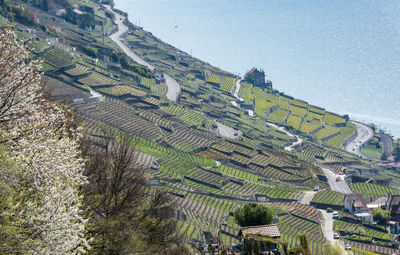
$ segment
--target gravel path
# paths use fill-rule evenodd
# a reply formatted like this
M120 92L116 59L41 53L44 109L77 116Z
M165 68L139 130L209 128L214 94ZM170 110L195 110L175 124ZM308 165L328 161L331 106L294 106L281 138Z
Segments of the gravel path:
M118 27L118 31L114 33L109 36L124 52L126 54L132 59L139 64L145 66L151 70L156 68L141 58L132 51L127 45L122 42L121 36L130 29L123 23L126 17L112 10L111 6L107 5L104 5L105 8L110 11L115 15L115 23ZM166 97L170 100L176 102L179 96L181 89L179 83L168 74L164 74L165 81L167 86L167 92Z
M362 158L368 159L368 157L361 153L360 147L361 148L363 144L367 143L371 139L372 139L374 135L374 131L368 126L359 122L353 121L351 122L356 125L357 131L357 135L355 139L346 146L346 151L351 152L349 153L355 154L361 157Z

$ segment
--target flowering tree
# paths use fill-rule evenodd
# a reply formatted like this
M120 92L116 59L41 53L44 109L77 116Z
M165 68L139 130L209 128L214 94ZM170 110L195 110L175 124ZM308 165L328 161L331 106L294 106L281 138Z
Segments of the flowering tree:
M79 151L80 129L70 129L69 121L64 110L54 103L44 100L41 94L41 81L40 66L38 62L29 61L27 53L23 45L17 41L15 33L10 30L0 31L0 139L2 147L0 158L0 234L0 253L13 253L17 252L39 254L77 254L84 253L90 248L89 242L85 237L85 225L88 221L83 216L80 194L77 189L88 182L83 174L84 163Z

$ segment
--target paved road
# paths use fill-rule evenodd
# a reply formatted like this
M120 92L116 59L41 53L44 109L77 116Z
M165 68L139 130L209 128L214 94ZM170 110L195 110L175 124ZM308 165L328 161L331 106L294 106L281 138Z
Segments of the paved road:
M351 121L356 125L357 131L357 135L353 141L349 143L346 147L346 151L351 152L349 153L355 154L363 158L367 159L368 157L361 153L360 148L363 144L367 143L371 139L372 139L374 135L374 131L368 126L359 122Z
M390 136L386 134L382 134L381 132L380 136L381 136L382 149L382 153L385 153L389 158L392 155L393 151L393 147L392 140Z
M337 175L330 170L325 168L322 168L323 171L328 180L331 190L341 193L345 194L349 194L353 193L349 187L347 183L344 179L345 176L343 175ZM339 177L341 178L341 181L337 182L336 180L338 176Z
M115 21L114 21L118 28L118 31L113 34L109 36L124 52L126 54L136 62L141 65L145 66L151 70L156 68L141 58L132 51L127 45L122 42L121 36L130 29L123 23L126 17L118 13L113 11L109 5L104 5L106 9L114 13L115 17ZM166 97L170 100L176 102L179 96L181 89L179 83L169 75L165 73L164 77L166 81L167 88L167 92Z
M334 220L333 217L333 213L329 213L325 210L317 209L321 212L322 218L321 225L321 229L325 238L326 238L328 242L330 242L332 246L335 246L335 243L338 243L341 250L341 254L351 255L350 254L352 253L347 253L344 249L344 245L342 242L338 241L333 238L334 233L333 228L333 224ZM303 196L299 201L299 203L306 204L310 204L311 201L314 196L317 192L311 191L305 191Z

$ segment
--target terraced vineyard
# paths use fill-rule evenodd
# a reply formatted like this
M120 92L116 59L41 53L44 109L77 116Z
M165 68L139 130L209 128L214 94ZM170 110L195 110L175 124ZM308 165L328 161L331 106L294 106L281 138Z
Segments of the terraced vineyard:
M255 113L259 116L263 118L265 117L266 111L268 109L275 106L277 101L277 97L270 96L270 95L262 91L261 89L257 88L253 88L255 100Z
M344 201L345 195L340 193L328 190L323 190L316 193L310 204L315 206L319 208L326 208L330 207L334 209L340 209L344 208Z
M81 84L86 85L92 86L94 87L104 85L116 85L120 83L116 80L106 76L100 73L96 72L92 72L89 76L82 78L77 81L81 83Z
M178 105L174 104L170 104L169 106L161 106L160 109L164 112L173 115L179 115L184 113L185 111L186 110L182 107Z
M104 25L97 24L92 30L83 32L71 24L66 31L58 31L61 43L44 54L43 71L60 69L50 74L57 76L55 80L65 82L50 82L58 94L68 94L73 102L71 106L93 139L101 139L104 135L118 137L123 133L129 134L140 166L146 168L152 193L156 189L165 189L171 194L172 202L176 203L179 226L179 232L185 236L187 242L197 240L205 243L217 235L225 245L240 241L237 235L240 227L234 222L233 211L244 203L270 199L268 204L280 207L278 222L282 237L292 247L299 245L298 234L307 233L312 254L329 254L321 229L321 213L314 207L324 208L343 209L344 195L330 190L318 191L310 203L316 207L296 203L305 190L311 190L315 185L328 190L329 186L324 180L324 174L318 166L324 166L338 173L347 168L380 169L371 162L363 161L344 152L342 147L347 138L354 133L356 127L343 117L289 96L270 87L260 88L242 80L239 96L244 102L231 95L236 81L235 76L192 57L159 40L138 27L127 32L125 40L132 50L154 66L161 68L177 80L182 88L176 104L165 99L167 85L152 78L150 70L128 69L110 61L110 52L123 53L117 44L104 35L116 27L99 4L90 1L77 1L78 5L95 7L96 18L103 21ZM350 185L354 192L362 193L369 201L388 194L400 194L400 190L379 185L360 183L355 183ZM216 133L216 121L241 131L243 135L234 140L221 137ZM298 139L274 127L268 121L287 127L291 133L301 136L303 142L290 152L284 149ZM367 237L389 240L392 236L365 226ZM94 45L98 50L98 58L93 58L79 48L75 45ZM46 37L29 43L37 48L33 55L48 49L44 44ZM88 90L88 86L103 94L103 101L95 103ZM353 228L355 224L337 220L336 230ZM356 242L353 247L382 252L381 246L363 246ZM398 182L400 176L386 168L383 173ZM31 34L20 32L22 39L30 40ZM73 39L61 36L65 32ZM75 47L73 55L66 53ZM251 116L250 109L254 110L256 116ZM134 67L140 67L133 62L129 63ZM40 38L44 31L36 34ZM232 107L232 100L238 104Z
M321 123L317 121L307 122L309 121L304 121L301 126L300 131L307 134L310 134L314 131L320 127L321 127Z
M302 123L302 118L294 115L290 115L288 120L286 124L289 126L290 126L298 130L300 127L301 121Z
M140 135L149 139L154 140L161 138L161 134L158 126L136 115L134 110L126 104L120 101L111 99L107 99L102 102L86 103L74 103L73 106L78 113L83 116L94 119L99 120L111 126L122 130L130 134L135 135ZM136 123L136 125L132 125L131 123Z
M79 76L84 74L88 74L90 72L90 68L87 67L87 66L77 63L75 67L72 68L65 71L65 73L66 73L72 76Z
M74 64L74 61L70 54L67 53L63 51L56 49L52 49L48 51L43 55L44 60L51 65L57 68L60 68L72 65Z
M346 120L338 115L333 114L328 112L326 112L325 115L324 122L330 125L341 124L345 124L346 122Z
M248 105L252 105L253 103L254 96L253 93L253 89L252 91L253 86L249 83L241 81L241 87L238 96L243 99L244 99L244 104Z
M282 239L287 241L289 247L292 248L298 245L300 245L300 241L298 237L300 233L306 234L307 238L308 238L310 250L312 254L328 254L324 244L325 242L320 225L319 223L312 222L295 216L287 215L283 216L279 217L279 222L278 224Z
M219 85L220 83L220 79L221 79L219 75L211 74L207 79L206 81L209 83L213 84L214 85Z
M223 77L221 81L221 88L224 92L225 91L229 93L232 93L232 91L235 85L236 79L231 77Z
M269 121L281 124L285 124L286 120L286 118L288 115L288 111L281 109L277 109L277 110L269 115L268 119Z
M360 234L361 236L370 237L386 240L387 242L391 242L395 237L395 235L393 234L388 234L383 228L382 231L379 231L375 228L371 228L366 224L361 226L363 230ZM349 234L356 233L356 230L359 225L360 227L360 224L353 223L341 220L336 220L334 223L334 230L339 231L349 232Z
M134 97L142 97L148 95L145 92L129 86L113 86L111 87L102 88L98 89L98 90L104 93L115 96L121 96L126 95Z
M184 122L190 126L198 127L202 124L206 117L202 114L198 112L192 111L187 111L182 115L178 118L180 119Z
M315 133L314 134L315 137L319 140L323 140L329 137L331 137L340 133L340 129L338 128L326 125L325 124L324 128L323 128Z
M337 135L331 138L324 141L324 144L335 148L342 149L343 147L343 145L348 137L349 137L354 133L356 129L354 124L348 124L347 126L341 129L340 134Z
M303 117L307 112L307 108L300 107L293 105L291 105L289 111L290 109L291 114L301 117Z
M363 195L367 202L376 200L377 198L386 196L390 193L393 195L400 195L400 189L392 188L385 186L376 184L366 183L350 183L350 187L354 193L358 193L363 194Z

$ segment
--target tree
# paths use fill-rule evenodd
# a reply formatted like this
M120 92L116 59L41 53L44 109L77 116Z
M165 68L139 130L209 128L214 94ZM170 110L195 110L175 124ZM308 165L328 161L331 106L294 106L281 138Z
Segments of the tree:
M400 146L398 146L394 149L393 154L395 162L400 162Z
M2 152L0 168L0 186L4 188L0 194L2 203L0 210L0 253L65 254L72 254L83 253L90 249L89 242L85 237L85 225L87 221L83 214L81 201L82 197L79 193L80 186L87 182L83 174L84 164L79 151L80 129L70 129L70 121L66 116L66 112L54 103L45 100L42 96L40 65L33 61L29 62L28 55L22 43L17 42L15 33L10 30L0 31L0 137Z
M93 57L93 58L97 58L98 56L98 49L93 47L87 46L89 47L84 48L85 51L87 55Z
M311 254L309 248L308 244L308 240L305 234L301 234L299 235L301 247L304 249L305 253L305 255L309 255Z
M388 220L389 220L390 216L390 212L386 210L382 210L384 209L377 207L379 208L373 208L373 217L376 222L381 225L386 225Z
M88 226L89 233L93 236L92 249L88 254L133 254L138 252L142 254L160 254L177 241L176 228L176 220L171 218L174 214L173 209L169 203L170 199L164 191L150 189L145 179L145 169L135 166L137 162L137 154L132 147L130 140L127 136L122 135L119 140L105 139L94 143L90 140L86 140L83 151L88 157L85 174L88 176L89 182L83 189L85 196L85 205L87 212L91 214L93 219Z
M272 223L273 219L274 219L274 215L271 209L268 207L264 205L255 203L249 203L244 206L236 210L234 214L236 223L242 227L247 226L264 225Z

